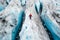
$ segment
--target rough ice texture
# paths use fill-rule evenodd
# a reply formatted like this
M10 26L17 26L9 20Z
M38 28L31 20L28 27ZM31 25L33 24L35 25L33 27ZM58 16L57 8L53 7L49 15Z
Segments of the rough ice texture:
M36 10L35 10L34 3L36 2L36 0L26 0L26 7L24 9L25 10L25 15L26 15L25 21L24 21L21 32L19 33L20 35L19 36L20 36L20 40L50 40L48 35L44 28L41 21L38 15L37 15ZM12 0L9 2L9 5L6 4L3 4L3 7L6 8L0 12L0 40L12 40L12 31L16 26L17 25L18 21L17 21L18 20L18 16L21 10L23 10L23 7L21 6L21 2L19 0ZM45 5L48 10L50 8L51 11L53 7L51 8L52 5L50 4L50 2L49 3L47 3L48 1L46 1L42 3L45 3L43 5ZM31 20L29 19L29 15L30 13L32 14L32 19ZM24 3L23 5L25 4L25 2L24 2L25 0L23 1ZM37 2L40 1L38 0ZM11 27L12 25L13 27ZM46 10L46 9L43 9ZM1 21L4 20L4 21ZM49 5L47 6L47 5ZM7 6L5 7L5 6ZM53 9L53 10L55 10ZM3 22L5 22L3 23ZM41 2L42 2L42 1ZM50 5L49 4L50 4ZM49 6L50 6L50 7ZM47 8L48 7L48 8ZM58 9L58 8L57 8ZM2 19L1 18L2 18ZM15 25L16 24L16 25Z
M5 6L5 9L0 12L0 40L12 40L12 30L16 27L18 18L18 16L20 12L21 9L22 11L21 5L20 7L20 2L17 0L13 0L9 2L9 6L8 4L6 8Z
M45 30L39 17L36 12L35 8L34 7L34 3L33 5L34 1L35 0L32 1L33 0L31 0L26 2L27 6L25 12L25 16L26 14L25 20L23 24L22 29L20 33L20 40L50 40L48 35L47 34ZM32 14L32 19L29 18L29 14ZM30 4L31 1L33 2L31 3Z

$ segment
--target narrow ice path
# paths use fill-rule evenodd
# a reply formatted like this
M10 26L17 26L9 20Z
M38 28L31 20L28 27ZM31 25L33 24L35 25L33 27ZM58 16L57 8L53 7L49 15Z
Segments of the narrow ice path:
M23 24L22 29L20 33L20 40L50 40L49 37L46 32L42 25L42 24L39 17L36 12L34 6L34 4L31 8L30 6L27 10L26 8L25 12L26 16L25 21ZM32 19L29 18L29 14L31 13L32 15Z

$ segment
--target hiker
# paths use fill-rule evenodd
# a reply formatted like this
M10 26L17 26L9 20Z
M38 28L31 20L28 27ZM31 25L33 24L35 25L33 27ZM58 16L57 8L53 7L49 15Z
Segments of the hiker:
M30 20L32 16L32 15L31 13L29 16Z

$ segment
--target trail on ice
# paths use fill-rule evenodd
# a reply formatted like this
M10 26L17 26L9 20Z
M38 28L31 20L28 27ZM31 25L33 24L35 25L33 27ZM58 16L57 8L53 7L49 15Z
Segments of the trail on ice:
M33 6L27 9L26 9L25 13L26 15L25 20L23 24L22 29L20 33L20 40L50 40L49 37L46 32L43 26L41 21L40 20L40 19L35 10L34 5ZM32 19L29 18L29 14L32 14Z

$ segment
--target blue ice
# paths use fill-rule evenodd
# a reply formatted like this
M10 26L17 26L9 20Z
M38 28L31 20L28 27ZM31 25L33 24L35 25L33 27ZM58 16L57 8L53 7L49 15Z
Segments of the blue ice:
M19 18L18 16L18 22L15 28L13 29L12 34L12 40L15 40L17 34L19 30L19 28L23 27L22 26L23 18L24 12L22 11L21 10L19 16L18 14Z
M47 28L48 28L52 35L54 39L55 40L60 40L60 35L59 37L60 33L59 35L60 31L58 31L60 30L57 25L54 24L51 20L52 19L48 19L50 18L42 13L44 15L41 15L42 18ZM58 29L58 30L57 30L57 29Z

